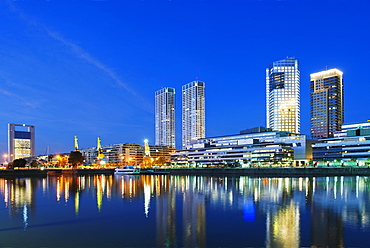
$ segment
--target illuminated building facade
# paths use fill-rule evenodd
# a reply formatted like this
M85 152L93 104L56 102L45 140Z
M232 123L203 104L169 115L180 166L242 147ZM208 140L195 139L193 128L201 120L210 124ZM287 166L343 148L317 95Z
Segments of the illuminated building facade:
M293 57L292 57L274 62L266 69L266 113L267 127L275 131L285 131L295 133L300 133L300 73L297 60Z
M201 81L194 81L182 86L182 148L184 149L192 143L192 142L205 137L205 83Z
M155 142L156 145L163 145L173 147L175 148L175 89L173 88L165 87L155 92Z
M35 145L35 127L32 125L18 124L14 124L8 123L8 153L9 163L17 159L29 157L34 157Z
M343 72L337 69L331 69L320 72L311 74L310 79L311 125L311 136L317 138L329 138L334 136L334 132L341 130L341 125L343 124L344 118L343 81Z
M367 165L370 160L370 122L363 122L365 123L344 124L341 128L342 130L334 133L334 137L332 138L320 139L319 142L313 145L313 161L326 161L330 162L337 161L338 165L353 165L348 161L354 160L358 161L358 165Z
M311 149L312 140L307 139L306 135L280 131L273 131L261 127L241 131L240 134L214 137L200 139L192 143L187 150L178 151L172 154L172 161L180 160L186 157L189 164L195 164L200 166L221 164L223 165L237 163L247 164L269 163L276 164L280 163L300 165L304 164L308 160L312 159L312 147Z

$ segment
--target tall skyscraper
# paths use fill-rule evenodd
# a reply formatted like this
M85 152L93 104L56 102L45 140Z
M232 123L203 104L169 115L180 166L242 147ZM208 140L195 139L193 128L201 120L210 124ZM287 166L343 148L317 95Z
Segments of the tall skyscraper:
M205 137L205 83L201 81L194 81L182 86L182 148L185 149L193 141Z
M173 88L165 87L155 92L155 122L156 134L155 145L164 145L169 146L175 148L176 143L175 142L175 89Z
M266 107L267 127L275 131L286 131L296 133L300 133L300 73L297 60L293 57L292 57L274 62L266 69Z
M343 88L343 72L337 69L331 69L311 74L310 77L310 91L311 99L310 97L311 109L311 136L318 138L326 138L333 137L334 131L340 131L344 120L344 111Z
M35 127L32 125L18 124L14 124L8 123L8 155L9 163L17 159L29 157L33 157L35 150Z

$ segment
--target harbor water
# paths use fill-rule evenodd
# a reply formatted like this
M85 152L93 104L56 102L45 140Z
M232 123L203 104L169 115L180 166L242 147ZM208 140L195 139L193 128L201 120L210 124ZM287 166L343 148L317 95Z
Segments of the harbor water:
M307 177L190 176L158 175L58 175L54 176L25 178L0 178L0 247L312 247L368 247L370 231L370 177L361 176Z

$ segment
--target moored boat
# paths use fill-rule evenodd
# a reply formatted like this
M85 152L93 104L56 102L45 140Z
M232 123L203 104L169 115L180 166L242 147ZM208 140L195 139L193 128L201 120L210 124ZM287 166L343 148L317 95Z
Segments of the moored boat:
M140 168L136 168L132 166L125 166L123 167L116 167L114 174L121 175L136 175L140 174Z

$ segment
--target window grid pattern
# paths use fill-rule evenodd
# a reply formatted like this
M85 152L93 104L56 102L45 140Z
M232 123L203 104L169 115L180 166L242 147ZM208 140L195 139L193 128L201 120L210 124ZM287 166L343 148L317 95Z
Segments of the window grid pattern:
M340 70L334 69L311 74L310 87L310 106L311 136L318 138L327 138L334 137L334 132L340 131L344 120L343 82L343 74Z
M274 62L266 70L266 113L267 127L277 131L285 131L295 133L300 133L300 72L298 66L298 61L293 57Z
M198 81L194 81L187 84L182 87L182 148L184 149L191 144L191 142L205 137L205 86L204 82Z
M155 92L155 127L156 135L155 144L160 145L169 146L175 148L176 144L175 140L175 89L173 88L165 87Z

